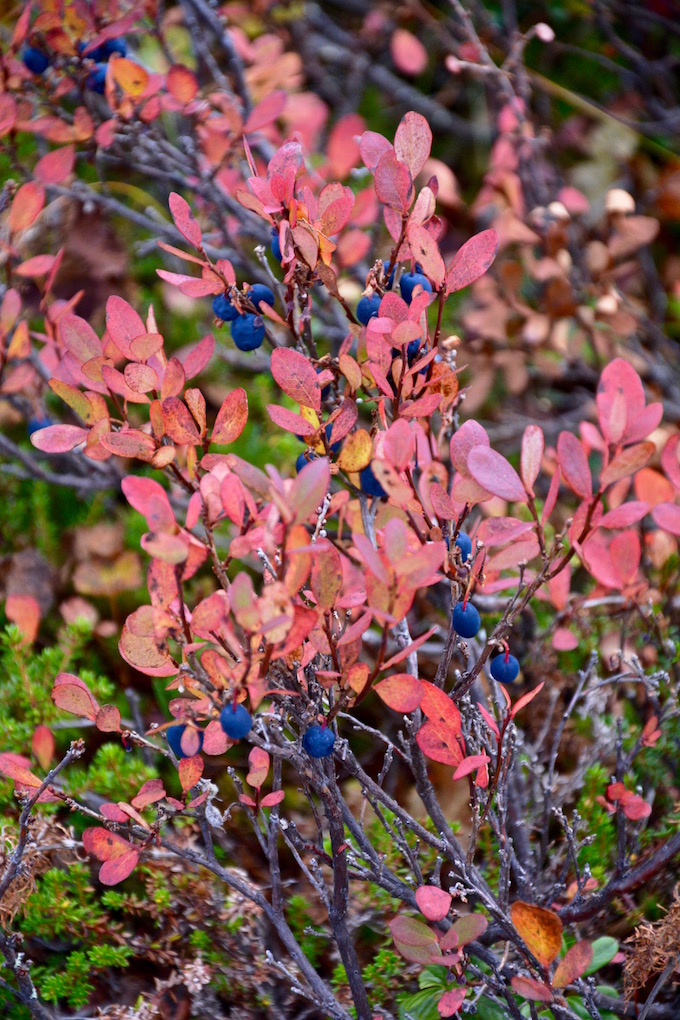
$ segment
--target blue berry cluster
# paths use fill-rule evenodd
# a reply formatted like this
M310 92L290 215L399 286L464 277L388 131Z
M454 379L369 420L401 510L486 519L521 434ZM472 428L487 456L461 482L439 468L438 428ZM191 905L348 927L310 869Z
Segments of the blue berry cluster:
M261 347L265 337L265 329L262 316L252 313L240 313L227 294L223 293L215 297L212 302L212 309L215 316L223 322L229 322L233 341L236 347L242 351L251 351ZM273 306L276 298L270 288L262 284L254 284L248 292L248 298L259 312L262 303Z

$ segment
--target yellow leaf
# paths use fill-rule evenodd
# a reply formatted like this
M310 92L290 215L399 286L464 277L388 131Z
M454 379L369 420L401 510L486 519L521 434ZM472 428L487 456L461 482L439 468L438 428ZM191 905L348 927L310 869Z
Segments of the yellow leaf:
M337 459L338 467L347 472L359 472L370 464L373 453L373 444L369 433L362 428L349 435Z

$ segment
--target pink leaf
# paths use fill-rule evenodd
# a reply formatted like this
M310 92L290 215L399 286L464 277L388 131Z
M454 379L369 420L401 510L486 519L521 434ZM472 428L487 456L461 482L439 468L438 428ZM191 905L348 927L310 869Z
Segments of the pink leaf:
M511 985L515 992L516 992L524 998L533 1001L550 1002L553 997L550 989L533 978L520 975L516 975L511 980Z
M415 897L418 907L423 915L430 921L439 921L447 916L452 902L452 896L437 886L429 885L422 885L416 890Z
M458 291L479 279L488 269L495 259L499 242L497 233L493 228L476 234L463 244L447 267L446 289L448 294Z
M424 71L428 63L427 51L421 42L409 31L397 28L393 33L390 42L390 52L395 65L402 74L412 77L419 75ZM395 137L395 149L398 142Z
M645 410L645 399L644 390L639 375L632 366L621 358L616 358L603 370L598 386L596 398L600 428L608 443L617 443L625 436L628 424L635 425L635 419Z
M625 448L613 458L603 472L601 478L601 487L603 488L623 478L635 473L647 464L655 452L655 444L651 442L641 442Z
M455 1015L460 1009L466 997L466 988L455 988L449 990L444 993L438 1003L437 1009L441 1017L450 1017Z
M51 425L33 432L30 439L33 446L46 453L62 453L70 451L86 440L89 434L89 430L74 425Z
M287 409L274 404L269 404L266 409L269 416L274 423L284 430L303 437L313 435L316 431L315 427L308 421L300 415Z
M95 719L95 723L98 729L103 732L120 732L121 728L121 719L119 709L113 705L104 705L99 710Z
M670 534L680 536L680 506L672 503L659 503L652 511L652 516L656 524L662 529Z
M427 121L421 114L411 111L404 115L398 126L395 134L394 149L396 158L406 165L414 181L429 158L432 144L432 132Z
M455 770L453 774L454 781L464 777L468 775L477 769L490 762L489 756L485 754L479 754L466 757Z
M586 454L581 442L571 433L564 431L559 434L557 448L558 458L562 475L566 482L575 493L585 499L590 499L592 495L592 478Z
M330 467L328 458L322 457L311 462L301 470L294 481L289 494L289 505L295 513L298 522L303 523L316 511L316 507L321 505L330 486Z
M524 695L514 704L511 714L511 718L514 719L521 710L533 701L535 697L539 694L546 682L542 681L536 688Z
M413 186L411 176L405 163L398 160L393 150L389 150L383 155L375 171L375 189L378 199L385 205L396 210L401 213L407 213L413 194Z
M543 431L538 425L529 425L525 430L522 438L521 459L521 477L527 491L530 495L534 495L533 486L539 473L543 457L545 443Z
M195 219L191 210L187 202L181 196L176 193L172 192L169 197L168 203L172 217L179 232L193 245L198 248L202 245L202 235L200 227Z
M467 463L468 470L475 481L489 492L506 500L513 501L526 502L527 496L523 485L515 470L503 456L490 448L482 446L477 446L470 451Z
M227 395L221 406L216 418L211 436L211 443L226 444L231 443L241 435L248 418L248 405L246 392L242 388L238 388Z
M316 371L307 357L292 348L278 347L271 354L271 369L273 377L284 392L299 404L319 411L321 404L321 388Z
M393 150L391 143L382 135L372 131L366 131L361 135L360 146L360 153L366 167L373 173L374 173L381 159L388 151Z

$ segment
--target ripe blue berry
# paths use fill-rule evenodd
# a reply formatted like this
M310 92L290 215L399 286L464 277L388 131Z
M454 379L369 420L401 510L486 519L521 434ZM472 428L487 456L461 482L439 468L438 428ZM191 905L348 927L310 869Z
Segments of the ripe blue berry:
M381 300L380 294L375 293L371 296L362 297L358 303L356 315L359 322L366 326L372 317L378 316Z
M50 63L49 57L36 47L29 46L24 49L22 57L24 63L28 70L37 75L42 75Z
M106 75L106 64L99 63L88 77L86 85L90 90L102 95L105 95Z
M212 302L212 309L215 317L225 322L229 322L235 320L239 313L226 294L223 293L216 296Z
M46 417L47 418L29 418L27 425L27 432L30 437L35 432L55 424L51 419Z
M296 460L295 468L298 475L302 469L315 457L314 453L310 458L305 453L301 453Z
M330 728L317 725L312 725L305 733L302 739L302 746L309 756L313 758L322 758L328 756L332 753L335 741L335 736Z
M427 277L420 273L406 273L401 276L400 285L401 296L407 304L411 303L414 289L417 285L421 285L425 291L432 292L432 287Z
M251 351L260 347L264 341L265 333L265 328L260 316L247 313L239 316L231 322L231 334L237 348L242 351Z
M506 659L506 653L502 653L493 658L490 664L490 674L497 682L508 684L514 682L519 674L520 666L518 659L512 655L508 655Z
M244 705L239 704L234 708L233 704L228 704L221 710L220 717L220 723L223 730L231 739L236 740L240 739L246 736L250 730L252 725L252 717Z
M99 49L101 50L101 59L106 61L113 55L125 57L127 53L127 44L123 38L115 38L105 41Z
M282 254L280 246L278 227L271 227L271 233L272 239L270 243L271 252L280 264L282 260Z
M248 295L251 301L258 310L260 309L260 303L263 302L273 308L275 301L275 297L270 288L262 284L255 284L249 290Z
M472 603L468 602L466 605L459 603L455 606L452 615L452 625L457 634L464 638L468 639L474 637L478 632L481 625L481 621L479 613Z
M181 759L187 756L182 749L181 745L182 737L187 727L185 724L178 724L168 728L166 732L168 743L178 759ZM198 731L199 741L199 745L197 753L201 750L203 742L203 736L202 732Z
M469 557L472 551L472 544L471 540L467 534L460 532L456 539L455 544L459 549L461 553L461 559L464 564Z
M376 477L370 464L360 472L360 487L362 492L369 496L380 498L386 497L387 493L382 486Z

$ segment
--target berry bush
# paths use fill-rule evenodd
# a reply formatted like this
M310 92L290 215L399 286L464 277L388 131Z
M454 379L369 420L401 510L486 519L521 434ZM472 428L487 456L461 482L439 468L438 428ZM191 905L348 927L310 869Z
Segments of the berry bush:
M7 1017L225 1018L229 1016L393 1020L446 1017L670 1020L677 1015L677 804L680 451L677 333L680 269L672 245L680 218L670 77L678 71L671 3L625 13L625 3L529 12L513 4L392 11L368 4L329 5L85 2L62 6L36 0L2 23L0 397L4 630L0 690L7 717L0 759L0 1004ZM559 81L587 53L609 76L587 100Z

